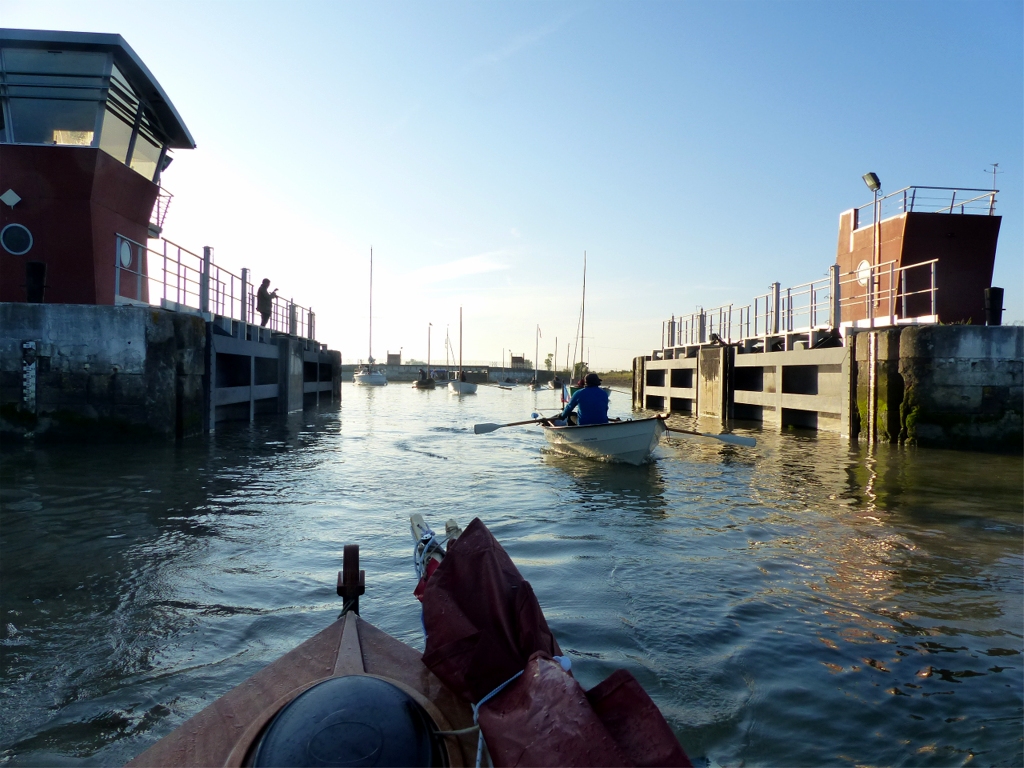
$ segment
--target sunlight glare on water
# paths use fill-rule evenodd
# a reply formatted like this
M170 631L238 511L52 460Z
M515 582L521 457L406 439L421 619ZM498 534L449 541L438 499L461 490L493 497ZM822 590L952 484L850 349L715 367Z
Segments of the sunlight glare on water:
M1022 507L1022 457L855 446L835 435L738 429L759 439L754 449L686 438L663 440L652 463L635 468L550 453L538 427L516 427L474 436L473 423L519 421L540 408L558 408L558 393L486 388L464 398L394 383L383 389L343 388L343 403L275 419L219 425L213 436L173 445L5 447L0 468L2 609L0 759L11 765L111 765L125 762L233 686L333 621L341 607L334 588L344 543L359 543L367 581L361 616L420 650L423 642L413 580L408 516L419 511L438 530L450 516L464 525L479 515L533 586L578 679L588 688L621 666L630 670L653 696L691 756L723 765L1020 765L1022 752ZM612 411L628 416L629 396L614 394Z

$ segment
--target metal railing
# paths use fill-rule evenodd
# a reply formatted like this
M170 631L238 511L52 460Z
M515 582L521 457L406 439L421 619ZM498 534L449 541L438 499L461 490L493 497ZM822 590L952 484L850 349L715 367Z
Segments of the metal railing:
M162 231L170 205L173 199L173 194L160 187L158 191L158 195L153 208L150 221L150 226L151 234L154 230L158 235Z
M160 240L161 250L156 250L117 234L115 256L115 298L152 304L175 310L189 309L211 316L217 315L250 324L257 324L256 289L249 276L249 270L243 268L241 277L215 264L213 260L213 248L205 247L201 256L165 239ZM272 331L315 340L315 312L290 300L273 297L271 313L266 324Z
M769 291L746 305L729 304L672 317L662 325L662 349L700 345L719 341L732 344L770 337L838 329L844 323L860 323L852 316L863 314L863 321L872 326L894 325L902 321L935 322L936 316L938 258L900 267L893 261L840 274L838 265L831 265L828 277L785 289L775 282Z
M972 215L994 215L997 190L970 189L916 186L910 186L880 198L875 205L874 201L855 209L854 229L871 226L876 223L874 217L877 210L880 221L910 212L940 213Z
M708 343L716 339L729 343L767 336L826 329L838 326L839 315L838 298L839 273L837 265L833 265L827 278L784 289L774 282L768 293L755 297L751 304L741 305L728 304L708 310L700 309L688 315L674 316L663 324L663 348Z
M852 271L842 276L840 283L841 308L846 315L860 314L862 310L868 326L895 325L901 320L917 319L935 321L937 313L937 271L938 259L897 267L895 260L874 266L865 265L862 269Z

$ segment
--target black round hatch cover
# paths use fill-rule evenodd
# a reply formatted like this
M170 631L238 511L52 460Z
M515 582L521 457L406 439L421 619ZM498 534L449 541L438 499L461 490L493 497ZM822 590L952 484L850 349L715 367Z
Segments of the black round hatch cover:
M281 709L269 725L256 750L252 765L262 767L293 766L297 768L328 766L436 766L445 764L439 737L434 735L431 718L413 698L391 683L370 676L354 675L327 679L305 691Z

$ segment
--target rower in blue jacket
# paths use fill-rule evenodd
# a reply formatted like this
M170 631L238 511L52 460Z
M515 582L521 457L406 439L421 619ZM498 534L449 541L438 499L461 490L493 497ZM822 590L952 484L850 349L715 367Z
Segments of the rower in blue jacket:
M577 407L579 412L578 424L579 426L609 423L608 415L609 393L600 388L601 380L596 373L588 373L584 380L585 386L574 394L561 413L556 419L565 420Z

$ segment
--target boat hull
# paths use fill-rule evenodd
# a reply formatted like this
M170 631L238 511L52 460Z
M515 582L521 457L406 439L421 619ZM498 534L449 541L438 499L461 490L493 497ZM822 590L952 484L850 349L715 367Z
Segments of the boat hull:
M459 395L468 394L476 394L478 385L476 383L457 381L450 381L448 384L449 391Z
M419 380L413 383L413 388L425 390L430 390L434 389L436 385L434 379L430 378L424 380Z
M573 453L589 458L639 465L647 461L665 430L662 420L658 418L622 421L598 425L555 427L544 425L544 434L549 444L558 450Z
M357 385L379 387L387 386L388 382L385 374L378 372L365 373L357 372L353 376L353 382Z

